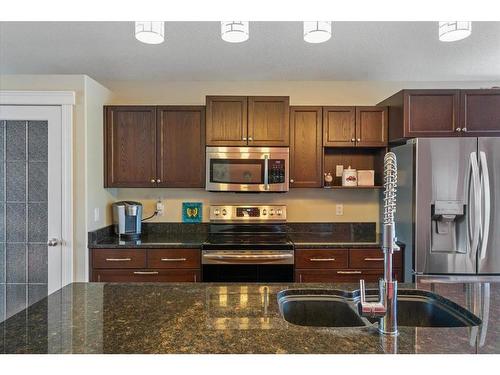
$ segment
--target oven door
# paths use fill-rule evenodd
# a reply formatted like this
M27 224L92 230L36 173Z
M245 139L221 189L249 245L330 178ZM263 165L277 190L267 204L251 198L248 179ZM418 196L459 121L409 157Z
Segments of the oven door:
M289 189L288 177L289 154L288 148L260 148L238 147L207 147L206 168L206 190L211 191L226 191L243 192L247 191L264 192L283 192Z
M203 250L202 255L202 281L207 282L293 282L294 278L294 254L293 250L271 250L267 251L263 250L253 251L237 250L233 251L227 250Z

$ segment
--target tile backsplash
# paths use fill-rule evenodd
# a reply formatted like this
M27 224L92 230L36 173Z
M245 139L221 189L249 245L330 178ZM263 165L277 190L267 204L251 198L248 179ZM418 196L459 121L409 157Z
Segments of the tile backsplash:
M0 121L0 322L44 297L47 293L47 230L48 221L47 212L48 190L48 125L46 121Z

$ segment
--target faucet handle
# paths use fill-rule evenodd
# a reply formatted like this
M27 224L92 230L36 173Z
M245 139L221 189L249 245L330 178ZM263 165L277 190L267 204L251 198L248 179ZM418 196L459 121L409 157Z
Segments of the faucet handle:
M360 279L359 281L360 285L360 301L361 303L365 303L366 302L365 289L365 281L364 279Z
M360 315L364 317L381 318L386 314L386 308L381 299L377 302L366 302L365 287L365 281L362 279L360 279L360 302L358 305L358 310ZM379 292L381 297L382 297L381 292Z

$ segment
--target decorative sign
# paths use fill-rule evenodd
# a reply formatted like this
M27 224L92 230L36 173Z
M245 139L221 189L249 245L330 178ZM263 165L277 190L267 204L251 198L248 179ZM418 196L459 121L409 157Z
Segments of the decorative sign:
M202 203L200 202L183 202L182 205L182 221L186 223L198 223L202 222Z

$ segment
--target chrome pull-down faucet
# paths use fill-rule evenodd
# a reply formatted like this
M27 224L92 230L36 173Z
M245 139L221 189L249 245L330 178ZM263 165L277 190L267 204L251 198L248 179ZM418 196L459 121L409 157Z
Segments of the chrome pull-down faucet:
M393 252L401 250L396 243L395 232L394 214L396 207L397 165L395 153L389 152L384 156L384 214L382 246L382 250L384 253L384 278L379 280L379 298L378 302L367 302L365 294L365 285L364 280L360 280L360 300L359 307L360 315L366 317L379 318L379 332L388 335L398 335L397 318L397 281L393 280L392 274L393 272Z

